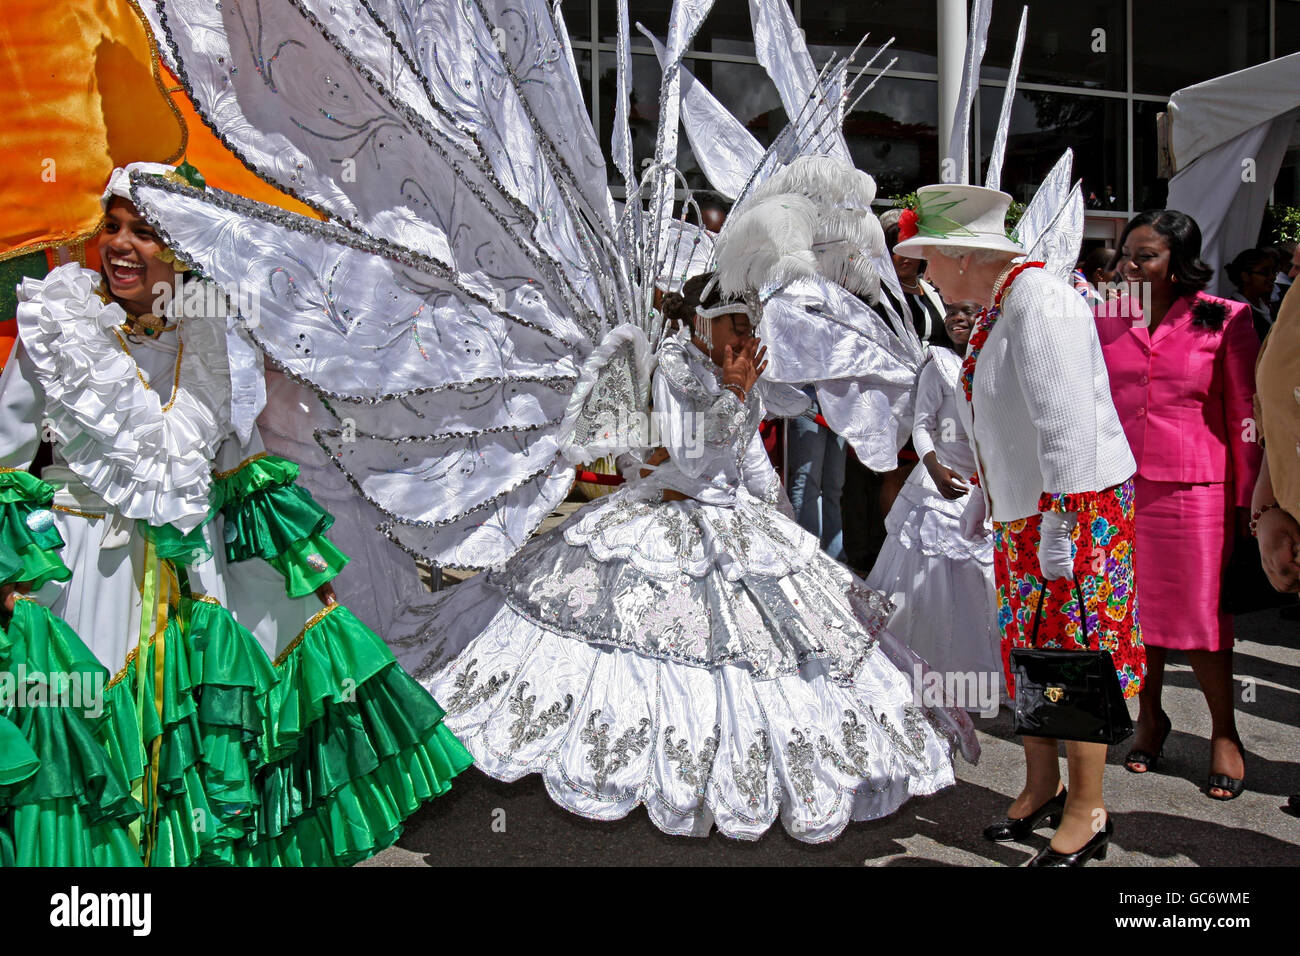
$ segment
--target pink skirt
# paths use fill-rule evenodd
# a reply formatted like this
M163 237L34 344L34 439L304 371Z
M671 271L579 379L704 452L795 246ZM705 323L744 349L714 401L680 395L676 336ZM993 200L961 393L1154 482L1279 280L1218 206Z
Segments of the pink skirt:
M1226 483L1190 484L1147 480L1136 475L1136 586L1142 611L1142 634L1145 645L1169 649L1214 651L1230 649L1234 642L1232 617L1222 611L1221 593L1232 544L1233 527L1232 486Z

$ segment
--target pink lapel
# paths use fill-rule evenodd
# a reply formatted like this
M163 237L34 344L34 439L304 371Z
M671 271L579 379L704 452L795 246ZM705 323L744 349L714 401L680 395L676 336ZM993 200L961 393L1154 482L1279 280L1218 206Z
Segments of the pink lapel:
M1192 308L1196 300L1195 295L1179 297L1172 305L1152 337L1152 346L1156 345L1179 329L1188 324L1193 317Z

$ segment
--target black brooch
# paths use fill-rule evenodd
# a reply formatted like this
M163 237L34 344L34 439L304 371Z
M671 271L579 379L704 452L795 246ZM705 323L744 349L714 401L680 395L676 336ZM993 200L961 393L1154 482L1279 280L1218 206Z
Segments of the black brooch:
M1227 317L1227 308L1223 303L1198 297L1192 308L1193 318L1193 325L1215 331L1220 331Z

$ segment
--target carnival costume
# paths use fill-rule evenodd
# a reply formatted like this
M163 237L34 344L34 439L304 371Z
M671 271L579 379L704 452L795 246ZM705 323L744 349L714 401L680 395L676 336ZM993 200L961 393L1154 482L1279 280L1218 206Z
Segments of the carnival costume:
M887 596L895 605L888 623L889 630L943 675L992 675L991 706L996 706L1002 681L995 599L992 544L987 537L968 538L962 533L961 518L966 506L965 498L945 499L926 466L914 467L885 519L888 536L866 584ZM967 435L961 423L957 403L964 400L959 382L961 358L949 348L933 347L918 379L913 430L914 447L922 459L933 450L939 462L969 479L977 467ZM980 707L970 698L962 704L971 710Z
M0 852L31 865L336 865L363 859L396 840L403 820L425 800L444 792L471 758L442 723L442 709L398 666L385 644L343 606L314 596L348 560L325 535L334 520L296 481L296 464L265 452L246 397L262 365L231 357L249 344L219 292L198 278L187 278L168 307L163 331L134 332L124 309L104 292L101 276L72 262L20 287L19 342L0 382L0 493L3 497L0 555L13 558L3 581L25 584L0 644L0 662L24 684L28 705L11 707L0 729ZM102 695L36 707L31 694L56 692L55 674L75 674ZM43 438L53 443L53 461L38 479L27 471ZM116 170L102 201L129 197L127 171ZM182 181L169 167L141 164L131 169ZM30 769L21 742L38 758Z
M779 814L795 837L816 842L954 781L947 736L978 752L966 715L916 706L909 678L923 664L881 628L886 606L773 507L779 485L754 436L763 413L800 411L795 383L838 389L865 455L896 454L897 406L911 391L897 321L827 277L836 260L870 285L884 240L869 208L875 184L861 172L829 178L786 157L753 170L753 210L717 239L672 212L682 55L711 4L679 3L672 13L655 161L639 180L631 167L627 56L619 56L613 157L629 199L616 213L557 7L530 2L235 5L163 2L156 26L200 113L259 174L330 216L324 224L148 175L132 176L132 198L185 259L220 283L261 289L261 320L250 336L285 373L317 391L338 423L315 434L400 545L438 564L491 570L407 610L393 643L400 657L439 698L482 770L506 780L539 771L558 802L587 816L609 820L643 803L659 827L676 832L758 838ZM750 390L743 400L720 385L717 368L655 309L656 296L716 262L728 310L746 309L777 352L831 315L861 343L849 375L850 350L829 352ZM531 543L526 540L571 487L574 463L625 453L642 462L660 445L670 457L645 479L634 466L627 485ZM811 200L795 186L801 177L840 187ZM665 488L690 500L664 501Z

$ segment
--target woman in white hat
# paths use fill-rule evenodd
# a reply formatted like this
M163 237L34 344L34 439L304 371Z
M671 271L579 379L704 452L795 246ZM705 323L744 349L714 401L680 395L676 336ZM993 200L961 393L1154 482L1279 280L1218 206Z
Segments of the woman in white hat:
M982 534L986 516L992 519L999 622L1008 689L1015 693L1008 655L1013 646L1111 651L1125 697L1138 693L1145 669L1133 582L1133 458L1114 408L1092 314L1073 287L1022 256L1025 250L1005 233L1005 217L1011 197L996 190L967 185L934 185L920 189L917 208L900 221L902 239L894 252L929 259L929 271L946 300L984 303L960 376L967 401L959 403L975 453L979 493L973 494L963 522L967 534ZM1071 866L1104 856L1113 827L1105 812L1101 785L1107 748L1102 744L1067 741L1069 794L1061 786L1057 740L1026 737L1026 784L1003 820L985 829L985 837L997 841L1025 839L1037 826L1058 824L1053 840L1030 863L1037 866Z

